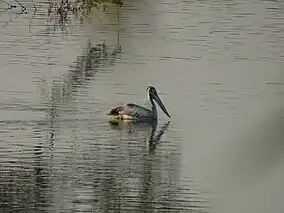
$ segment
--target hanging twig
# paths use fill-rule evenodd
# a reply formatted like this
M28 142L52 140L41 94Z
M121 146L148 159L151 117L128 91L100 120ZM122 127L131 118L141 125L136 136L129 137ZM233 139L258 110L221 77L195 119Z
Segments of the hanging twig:
M29 21L29 32L31 32L31 22L33 19L37 11L37 8L35 3L34 0L32 0L33 2L34 8L34 12L30 20Z
M37 8L34 0L32 0L33 2L34 8L36 13L37 9Z
M9 5L10 6L6 9L8 10L14 8L16 8L16 5L13 5L4 0L0 0L1 1Z
M25 11L26 13L26 7L25 6L21 4L18 0L14 0L22 7L22 12L24 12Z

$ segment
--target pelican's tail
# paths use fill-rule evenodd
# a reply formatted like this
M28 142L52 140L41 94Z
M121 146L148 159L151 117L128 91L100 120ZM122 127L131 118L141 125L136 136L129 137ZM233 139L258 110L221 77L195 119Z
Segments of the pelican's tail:
M120 113L123 109L123 107L121 106L119 106L114 108L107 114L109 115L116 116L120 114Z

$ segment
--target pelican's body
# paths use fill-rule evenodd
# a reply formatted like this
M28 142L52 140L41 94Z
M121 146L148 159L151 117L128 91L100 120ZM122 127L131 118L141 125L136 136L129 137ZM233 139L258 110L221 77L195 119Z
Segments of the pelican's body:
M157 109L154 100L156 101L166 115L170 118L170 116L158 95L155 88L152 86L148 86L146 90L148 97L149 102L150 100L151 107L150 109L131 103L123 105L116 107L109 112L109 118L113 120L156 120L157 118Z

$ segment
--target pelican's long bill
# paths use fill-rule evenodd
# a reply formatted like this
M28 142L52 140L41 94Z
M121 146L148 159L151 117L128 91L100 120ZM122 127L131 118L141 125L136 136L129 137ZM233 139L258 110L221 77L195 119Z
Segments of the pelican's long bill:
M168 112L163 103L159 97L159 96L153 93L151 93L153 98L158 104L165 114L170 118L171 118Z

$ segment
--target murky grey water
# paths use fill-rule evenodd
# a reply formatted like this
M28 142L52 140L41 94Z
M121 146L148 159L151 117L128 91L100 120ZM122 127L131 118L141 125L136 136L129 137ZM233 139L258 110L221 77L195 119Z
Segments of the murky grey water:
M127 1L117 17L116 7L109 7L105 13L96 12L81 22L73 17L62 26L55 17L49 19L46 12L47 2L37 2L38 10L34 15L32 2L21 1L27 8L27 14L16 14L20 10L5 11L6 4L0 1L0 59L1 67L0 90L0 206L1 212L186 212L282 212L284 165L283 151L284 57L284 5L282 1L177 1L161 0L153 1ZM171 124L161 112L157 125L133 125L113 126L108 123L106 114L115 105L126 102L144 104L146 100L145 89L150 84L155 85L172 117ZM105 41L107 55L96 52L90 53L90 48ZM95 58L93 54L100 54L100 59Z

